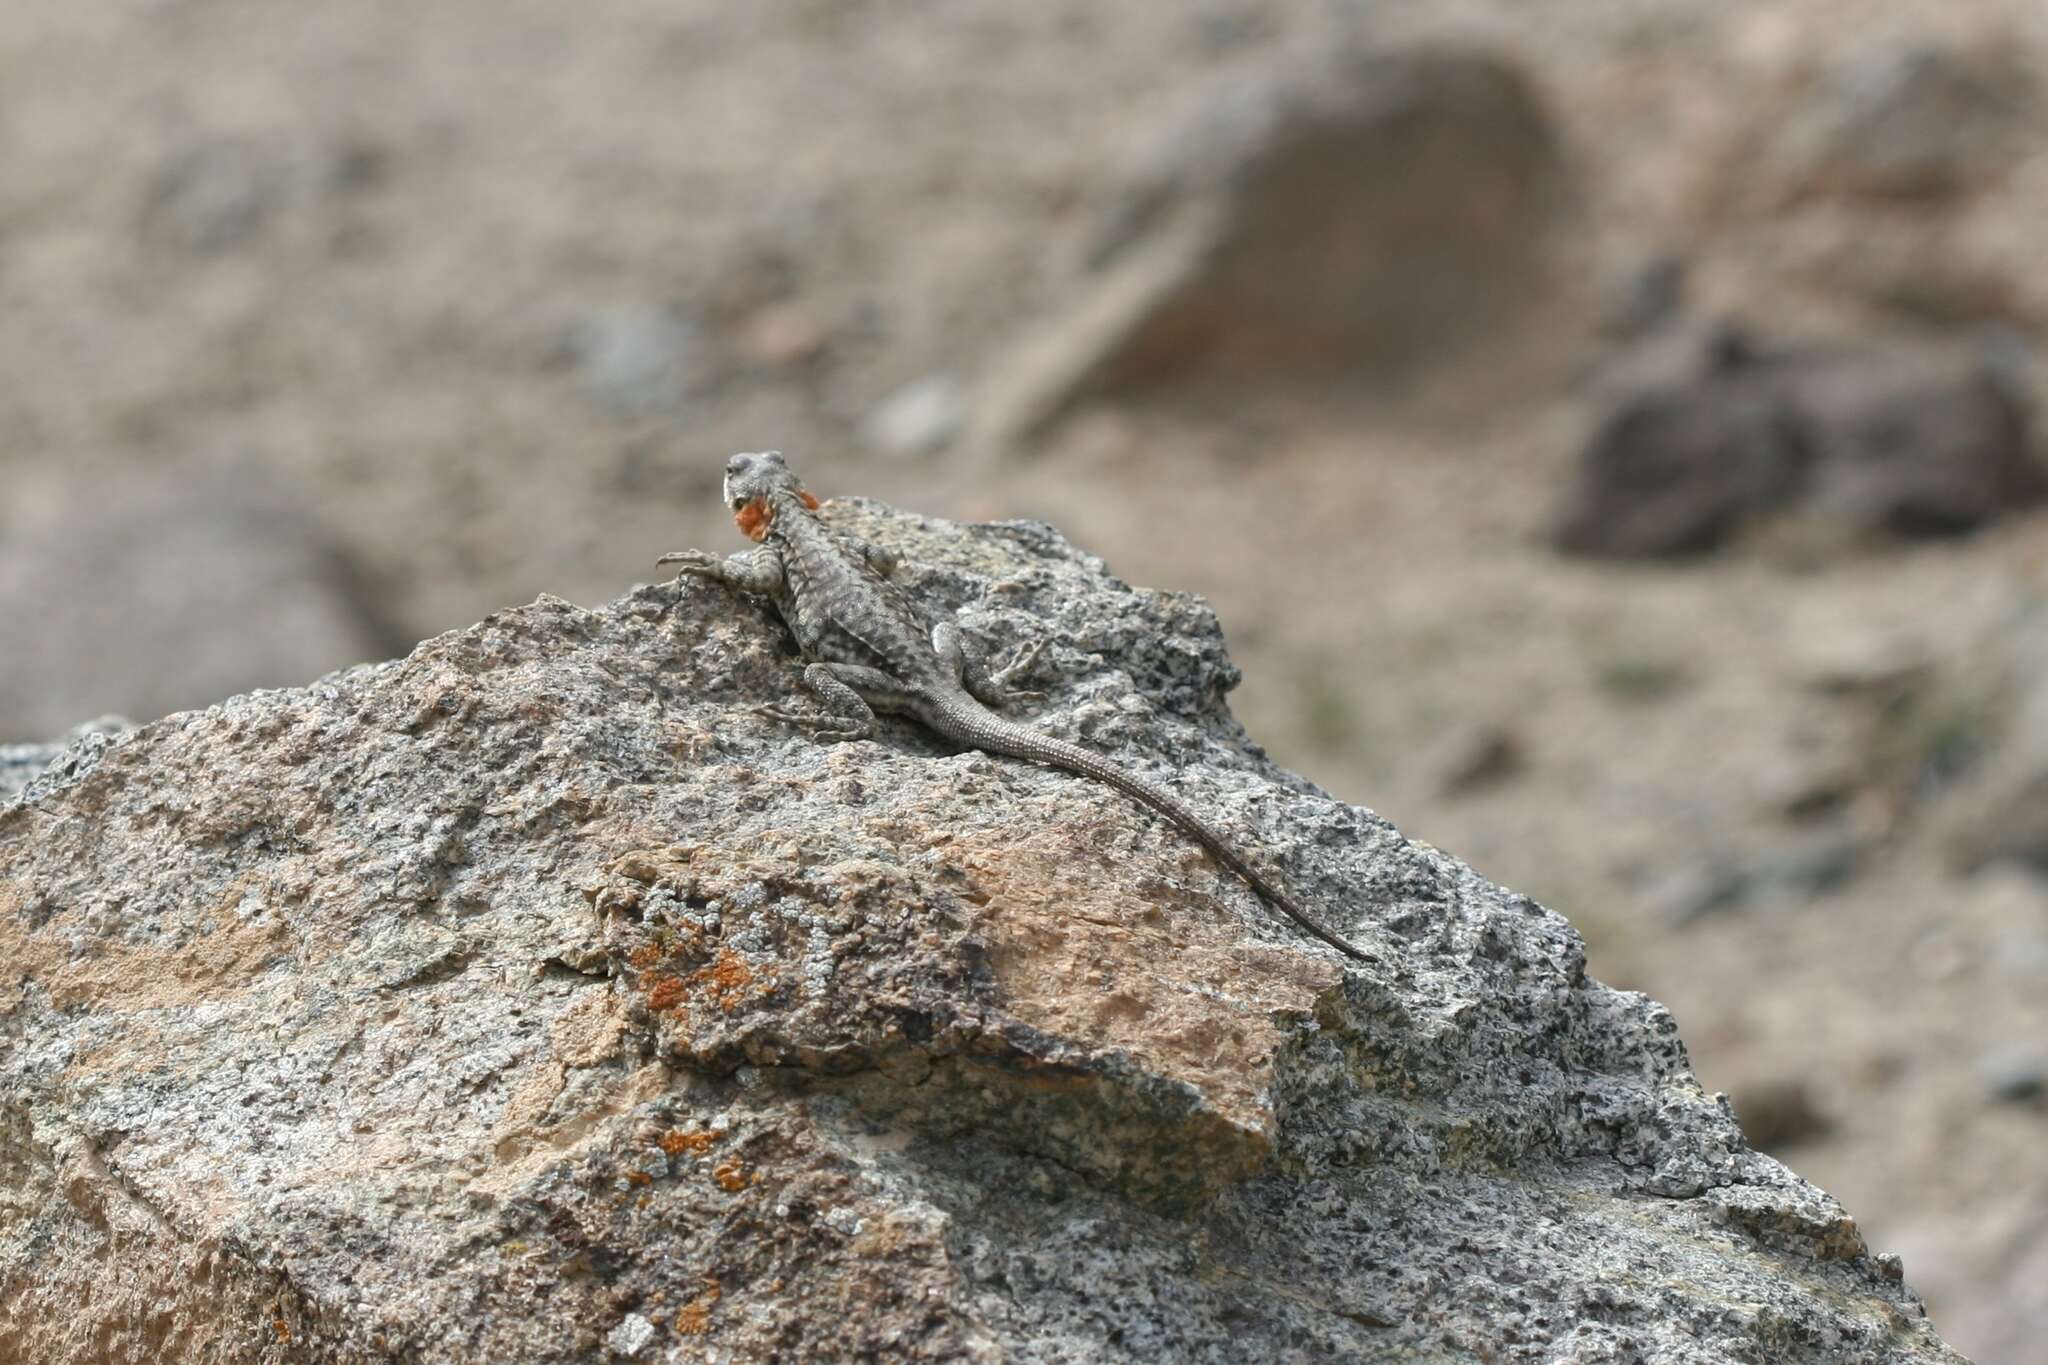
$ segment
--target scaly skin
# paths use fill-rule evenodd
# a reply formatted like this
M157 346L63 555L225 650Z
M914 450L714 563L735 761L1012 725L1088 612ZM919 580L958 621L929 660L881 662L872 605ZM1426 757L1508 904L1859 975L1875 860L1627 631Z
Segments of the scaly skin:
M756 548L723 559L699 550L667 555L659 562L769 598L791 629L808 661L803 681L830 709L836 724L819 729L807 718L770 707L763 714L811 729L820 740L864 738L872 732L877 711L907 716L954 742L998 755L1030 760L1103 781L1168 817L1269 901L1313 935L1357 960L1373 959L1308 915L1291 897L1247 862L1218 831L1164 788L1080 747L1005 719L990 709L1039 694L1007 692L1004 681L1036 660L1036 647L999 672L991 672L977 643L950 622L931 623L920 607L889 577L895 557L885 550L830 530L812 513L817 505L777 452L737 454L727 464L725 499Z

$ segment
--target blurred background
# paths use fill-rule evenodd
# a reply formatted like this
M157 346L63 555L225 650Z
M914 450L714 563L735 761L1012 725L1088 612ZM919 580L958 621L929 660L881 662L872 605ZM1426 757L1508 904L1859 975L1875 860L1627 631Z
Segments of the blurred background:
M1237 711L1280 761L1569 915L1590 938L1596 974L1671 1004L1707 1086L1728 1091L1752 1139L1842 1199L1960 1348L1984 1361L2048 1361L2048 529L2041 507L2048 290L2048 12L2035 0L1741 0L1083 3L376 0L308 8L234 0L8 0L0 38L0 742L47 740L104 711L143 719L380 656L544 591L595 604L647 579L663 550L738 547L716 493L725 454L780 446L822 495L861 493L951 518L1044 517L1135 582L1209 596L1246 673Z

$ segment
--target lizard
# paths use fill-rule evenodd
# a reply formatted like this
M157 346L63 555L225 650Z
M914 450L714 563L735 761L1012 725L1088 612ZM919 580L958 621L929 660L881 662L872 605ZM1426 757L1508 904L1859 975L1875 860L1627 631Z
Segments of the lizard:
M879 712L905 716L961 746L1035 762L1101 781L1167 817L1264 898L1313 935L1356 960L1373 959L1304 911L1274 880L1257 870L1217 829L1162 786L1090 750L1005 718L998 711L1043 694L1010 691L1008 681L1034 663L1047 642L1042 639L999 670L991 670L981 644L950 620L934 621L892 577L898 558L887 549L831 529L816 514L819 504L778 451L736 453L726 463L722 497L753 549L723 557L697 549L662 555L657 564L768 599L790 629L806 659L802 680L832 714L829 726L772 705L754 708L771 719L805 728L820 742L869 738Z

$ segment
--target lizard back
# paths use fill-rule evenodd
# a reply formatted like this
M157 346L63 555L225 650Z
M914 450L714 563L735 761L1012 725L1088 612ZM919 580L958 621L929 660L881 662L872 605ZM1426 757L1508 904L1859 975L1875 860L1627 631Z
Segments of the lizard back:
M864 665L882 669L906 685L929 687L949 685L930 646L931 623L907 593L875 571L859 552L826 527L805 516L778 517L770 534L782 552L784 586L775 603L807 655L821 661Z

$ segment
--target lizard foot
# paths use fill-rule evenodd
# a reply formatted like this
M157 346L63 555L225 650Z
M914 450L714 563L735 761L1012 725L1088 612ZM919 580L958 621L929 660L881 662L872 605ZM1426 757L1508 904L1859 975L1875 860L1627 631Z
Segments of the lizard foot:
M1046 694L1040 691L1018 690L1011 689L1012 680L1030 671L1051 642L1050 637L1042 637L1036 641L1020 648L1011 660L992 672L991 679L1000 688L1008 690L1011 700L1043 700Z
M678 575L690 575L716 578L720 576L722 562L719 556L705 551L692 549L663 555L657 562L657 567L675 565Z

